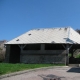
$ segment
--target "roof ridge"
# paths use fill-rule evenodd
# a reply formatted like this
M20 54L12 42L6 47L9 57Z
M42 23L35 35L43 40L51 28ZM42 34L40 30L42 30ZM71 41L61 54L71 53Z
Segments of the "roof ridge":
M64 28L70 28L72 26L67 26L63 27L54 27L46 28L42 28L30 29L32 30L36 30L47 29L53 29Z
M69 27L68 36L68 40L70 37L70 31L71 27Z

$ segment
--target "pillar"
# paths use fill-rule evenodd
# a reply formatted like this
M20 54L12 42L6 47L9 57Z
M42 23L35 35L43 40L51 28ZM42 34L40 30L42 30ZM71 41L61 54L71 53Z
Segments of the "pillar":
M41 50L45 50L45 44L41 44Z
M69 55L68 57L69 53L69 44L67 44L66 47L66 65L70 64L69 63Z
M73 53L74 53L72 49L72 51L71 55L72 53L71 57L73 57Z

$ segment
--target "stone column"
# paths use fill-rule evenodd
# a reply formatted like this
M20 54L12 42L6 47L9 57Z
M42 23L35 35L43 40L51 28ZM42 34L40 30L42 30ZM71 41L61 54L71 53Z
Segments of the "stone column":
M6 49L5 58L4 62L9 63L10 51L10 45L6 45Z
M41 44L41 50L40 48L41 56L40 54L39 57L39 63L44 63L45 57L45 56L41 54L44 54L45 53L44 49L45 51L45 44Z
M45 50L45 44L41 44L41 50Z

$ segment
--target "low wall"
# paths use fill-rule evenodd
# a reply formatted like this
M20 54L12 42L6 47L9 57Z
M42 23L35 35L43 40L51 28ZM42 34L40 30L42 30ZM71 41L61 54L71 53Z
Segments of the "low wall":
M21 53L21 55L20 55L20 61L21 63L65 63L65 51L62 51L62 50L61 51L60 50L58 51L58 50L54 50L54 51L43 51L40 53L40 51L37 51L37 52L36 51L32 51L32 52L31 51L29 52L29 51L22 51L23 53ZM36 52L36 53L35 53ZM38 53L37 52L38 52ZM46 53L45 53L46 52ZM29 54L30 53L30 54Z
M60 56L48 55L22 55L20 59L20 62L23 63L65 63L65 57L64 56Z

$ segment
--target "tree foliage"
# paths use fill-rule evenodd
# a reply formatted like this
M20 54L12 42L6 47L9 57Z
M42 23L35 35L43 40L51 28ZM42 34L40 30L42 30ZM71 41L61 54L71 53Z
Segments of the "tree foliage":
M76 33L77 31L80 35L80 29L76 29Z
M0 49L0 62L2 62L5 58L5 52L1 47Z

